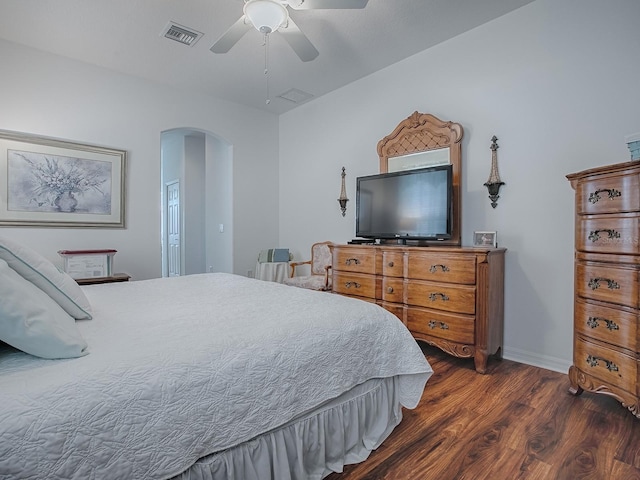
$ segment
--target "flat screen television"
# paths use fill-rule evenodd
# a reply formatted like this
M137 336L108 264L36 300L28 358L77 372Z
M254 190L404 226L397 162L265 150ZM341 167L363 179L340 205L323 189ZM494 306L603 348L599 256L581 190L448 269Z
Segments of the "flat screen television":
M356 204L356 236L370 239L387 239L410 240L447 240L451 238L452 232L453 189L453 177L452 164L367 176L357 177Z

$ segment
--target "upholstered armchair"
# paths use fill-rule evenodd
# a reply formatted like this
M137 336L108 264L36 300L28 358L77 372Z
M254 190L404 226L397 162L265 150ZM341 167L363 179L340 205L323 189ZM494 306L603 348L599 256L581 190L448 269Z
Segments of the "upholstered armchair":
M291 272L290 278L284 278L283 283L288 285L317 290L331 290L331 285L332 249L333 243L328 241L313 244L311 248L311 259L303 262L290 262ZM296 266L310 265L310 275L298 276L295 275Z

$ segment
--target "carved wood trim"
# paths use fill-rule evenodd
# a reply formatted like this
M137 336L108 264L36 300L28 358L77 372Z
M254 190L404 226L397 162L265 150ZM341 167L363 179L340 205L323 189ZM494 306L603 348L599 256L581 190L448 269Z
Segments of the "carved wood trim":
M461 245L461 167L461 142L463 135L463 129L460 124L449 121L443 121L433 115L416 111L407 118L398 124L392 133L380 140L376 146L380 161L380 173L388 173L388 162L389 158L448 147L450 151L450 162L453 167L453 228L451 240L437 242L441 245Z
M428 344L436 347L453 356L461 358L470 358L475 356L476 350L473 345L460 344L443 339L422 334L418 332L412 332L413 336L418 340L424 341Z
M378 142L377 149L380 160L380 168L382 173L387 171L388 158L403 155L448 147L459 147L463 136L463 130L460 124L449 121L445 122L430 114L415 112L397 125L394 131Z
M602 381L583 372L574 366L570 366L569 373L570 386L569 391L574 395L579 395L584 391L606 395L614 398L621 403L623 407L627 408L635 417L640 418L640 403L634 395L608 384L603 384Z

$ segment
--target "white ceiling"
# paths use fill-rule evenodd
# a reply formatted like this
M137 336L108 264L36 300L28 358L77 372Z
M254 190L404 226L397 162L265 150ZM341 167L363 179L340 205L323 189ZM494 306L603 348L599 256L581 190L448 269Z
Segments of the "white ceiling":
M313 61L303 63L276 32L269 37L269 86L271 102L266 104L265 53L262 34L252 29L227 54L214 54L208 49L242 14L243 0L0 0L0 38L117 71L184 89L203 92L210 95L279 114L300 105L276 96L293 88L318 97L529 3L534 0L370 0L365 9L345 10L290 10L291 17L321 54ZM205 34L192 48L166 38L160 35L170 21Z

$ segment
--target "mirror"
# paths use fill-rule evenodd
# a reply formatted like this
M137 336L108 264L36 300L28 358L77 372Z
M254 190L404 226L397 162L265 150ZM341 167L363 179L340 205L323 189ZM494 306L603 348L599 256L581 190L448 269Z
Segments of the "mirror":
M384 173L449 163L453 165L453 222L452 239L444 241L439 241L437 245L461 245L461 189L460 185L461 171L461 142L463 135L463 129L460 124L448 121L443 121L433 115L415 112L400 123L393 132L378 142L377 149L380 161L380 173Z
M387 172L393 172L402 171L434 166L449 164L450 162L450 150L448 147L439 149L388 158Z

